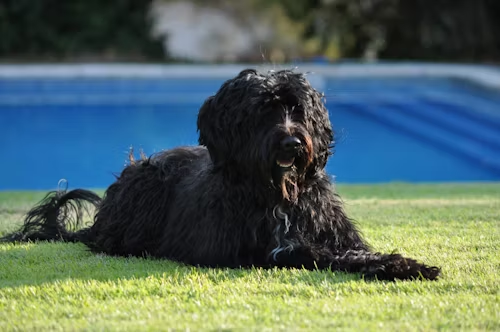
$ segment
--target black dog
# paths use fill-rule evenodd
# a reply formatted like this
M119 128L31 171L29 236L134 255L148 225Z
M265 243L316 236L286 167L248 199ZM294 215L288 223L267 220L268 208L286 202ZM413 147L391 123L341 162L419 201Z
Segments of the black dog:
M214 267L291 267L311 269L328 269L360 273L366 276L385 280L421 278L436 279L441 269L422 264L398 254L382 254L372 252L343 210L340 198L335 194L330 180L324 169L333 144L333 133L322 95L312 88L304 75L286 70L264 74L245 69L236 77L224 83L216 95L209 97L201 108L198 116L199 142L201 146L176 148L136 161L131 154L131 163L107 190L103 199L88 190L80 190L52 192L37 206L30 211L20 232L3 238L12 241L41 240L81 241L94 251L112 255L160 257L194 265ZM90 202L98 208L92 227L70 231L71 217L80 217L83 202Z

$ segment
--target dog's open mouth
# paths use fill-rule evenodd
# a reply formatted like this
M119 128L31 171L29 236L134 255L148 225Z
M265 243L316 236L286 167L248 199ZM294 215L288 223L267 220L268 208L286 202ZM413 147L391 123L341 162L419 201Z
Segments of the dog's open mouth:
M289 168L293 166L295 159L293 156L292 158L288 159L277 159L276 162L277 165L282 168Z

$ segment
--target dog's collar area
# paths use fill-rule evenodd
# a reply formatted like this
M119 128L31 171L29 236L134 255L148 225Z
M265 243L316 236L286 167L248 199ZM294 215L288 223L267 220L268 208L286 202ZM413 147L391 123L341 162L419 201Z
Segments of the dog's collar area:
M287 234L291 225L291 222L289 218L289 215L283 211L283 209L281 205L276 205L273 210L273 216L275 220L279 220L284 221L285 228L284 233Z
M277 255L283 251L290 252L298 246L297 242L289 239L286 239L285 236L289 231L291 224L288 214L284 211L282 205L276 205L273 210L273 218L279 222L276 226L273 232L277 245L268 255L275 261L277 261ZM284 226L284 229L281 227Z

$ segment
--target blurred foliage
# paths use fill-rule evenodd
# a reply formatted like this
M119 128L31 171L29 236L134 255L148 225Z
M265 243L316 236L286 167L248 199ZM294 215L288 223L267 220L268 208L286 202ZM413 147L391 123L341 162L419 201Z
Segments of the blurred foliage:
M252 24L251 15L265 15L275 22L275 37L262 46L276 54L275 58L288 60L292 57L326 56L331 59L343 58L384 59L406 59L456 61L498 61L500 57L500 0L273 0L190 0L202 6L214 6L221 8L244 24ZM116 0L112 1L94 0L0 0L0 58L39 59L66 59L71 58L108 60L125 59L139 60L166 59L160 40L151 37L151 24L148 13L152 0ZM177 0L157 0L171 2Z
M243 1L219 0L192 0L200 5L224 8L241 16L250 11L272 12L277 26L294 27L288 29L289 34L301 34L298 38L303 57L316 56L325 56L330 59L344 58L383 59L408 59L440 61L484 61L497 62L500 58L500 0L316 0L247 0ZM276 7L280 7L283 11L276 11ZM287 31L281 31L286 37Z
M304 39L319 39L317 53L327 55L333 44L342 58L368 58L475 61L498 61L500 57L500 1L492 0L358 0L262 0L263 3L277 2L282 4L289 16L295 20L306 22L307 27L304 32Z
M0 0L0 56L14 61L34 59L57 60L72 58L90 60L94 59L105 60L130 59L136 60L156 58L163 58L163 49L161 41L153 39L150 35L150 23L148 19L148 12L151 1L147 0L116 0L112 1L94 0Z
M442 60L493 61L497 62L500 58L500 0L435 0L431 1L419 0L404 1L400 0L398 4L398 13L385 22L386 36L386 46L379 55L384 58L408 58Z

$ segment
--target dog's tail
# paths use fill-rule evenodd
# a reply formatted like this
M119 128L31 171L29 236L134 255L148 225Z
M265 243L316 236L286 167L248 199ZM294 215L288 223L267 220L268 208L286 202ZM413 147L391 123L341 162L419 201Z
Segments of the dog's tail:
M97 208L101 202L101 198L95 193L91 191L79 189L69 191L61 190L49 192L44 198L27 213L21 228L17 231L0 238L0 242L20 242L46 240L73 242L89 242L90 227L84 228L83 218L86 211L89 216L91 211L88 208L92 206Z

